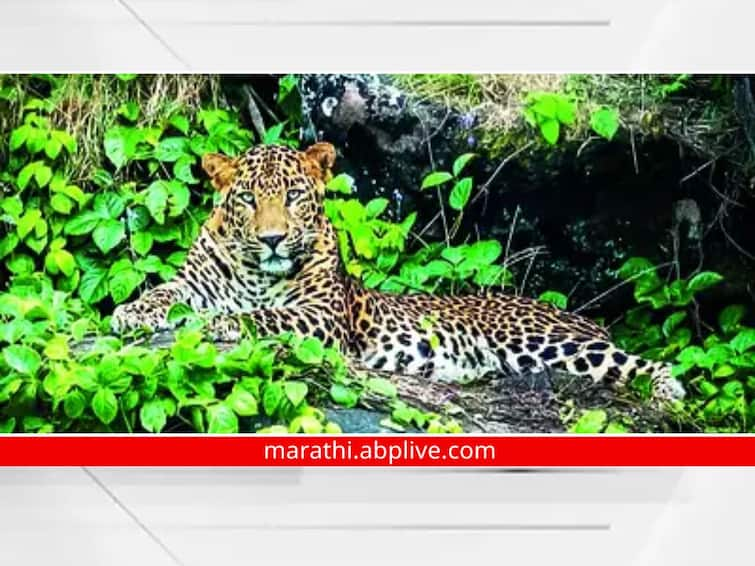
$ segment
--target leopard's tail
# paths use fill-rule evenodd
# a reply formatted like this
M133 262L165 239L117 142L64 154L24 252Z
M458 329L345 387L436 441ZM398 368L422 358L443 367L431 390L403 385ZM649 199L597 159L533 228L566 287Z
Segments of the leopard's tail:
M684 398L685 390L681 383L671 376L671 364L664 362L647 360L637 355L629 354L610 342L600 339L592 339L579 344L574 355L564 358L561 363L569 373L580 375L589 375L596 381L610 381L621 387L626 386L637 376L646 375L650 377L653 388L653 398L663 401L671 401Z

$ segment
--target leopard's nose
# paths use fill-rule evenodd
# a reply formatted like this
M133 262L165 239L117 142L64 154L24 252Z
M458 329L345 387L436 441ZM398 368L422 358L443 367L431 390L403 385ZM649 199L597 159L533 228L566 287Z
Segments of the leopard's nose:
M268 234L258 236L259 241L260 241L269 247L271 251L275 251L278 244L285 238L285 234Z

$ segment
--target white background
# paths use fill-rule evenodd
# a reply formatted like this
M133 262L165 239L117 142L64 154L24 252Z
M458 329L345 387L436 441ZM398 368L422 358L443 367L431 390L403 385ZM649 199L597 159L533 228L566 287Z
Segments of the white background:
M256 564L297 565L482 565L525 564L529 566L704 566L751 563L751 511L755 502L751 469L636 469L508 471L504 470L322 469L226 469L0 468L0 565L140 566L236 566Z
M126 0L0 0L0 72L60 71L265 72L399 71L414 72L472 71L489 72L747 72L753 70L753 2L746 0L525 0Z
M0 565L153 566L231 566L251 564L483 564L656 566L752 563L751 511L755 502L755 472L747 469L627 470L512 473L392 470L196 470L190 469L0 469ZM636 0L632 2L586 1L396 0L0 0L0 72L430 72L753 72L753 3L745 0Z

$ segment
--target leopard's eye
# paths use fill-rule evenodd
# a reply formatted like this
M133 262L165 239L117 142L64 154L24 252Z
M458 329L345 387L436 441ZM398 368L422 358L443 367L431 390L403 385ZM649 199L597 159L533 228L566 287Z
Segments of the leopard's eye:
M292 189L287 192L286 197L286 206L290 205L298 199L302 195L304 191L300 189Z
M247 191L247 192L240 193L239 198L242 202L251 206L253 206L255 202L255 196L253 192L251 192Z

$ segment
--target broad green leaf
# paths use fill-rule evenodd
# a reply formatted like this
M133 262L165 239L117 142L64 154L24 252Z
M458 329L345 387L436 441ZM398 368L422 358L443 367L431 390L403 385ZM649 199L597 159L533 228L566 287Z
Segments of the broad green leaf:
M454 177L458 177L467 165L472 159L476 157L476 154L472 153L466 153L456 158L453 164L452 168L452 172Z
M685 311L679 311L674 313L667 317L662 326L662 330L665 337L670 337L674 331L682 321L686 318L687 314Z
M175 162L181 157L187 154L189 150L188 140L183 137L168 137L161 140L155 149L154 153L157 160L164 162Z
M755 346L755 329L751 328L746 328L737 333L737 335L730 341L730 346L739 353L742 353Z
M592 410L584 411L575 424L571 427L570 432L577 433L591 434L600 433L605 425L607 420L607 413L603 410L599 409L597 410Z
M130 237L130 245L135 252L141 256L146 255L151 250L154 240L152 234L149 232L143 232L141 231L132 233Z
M125 237L126 232L124 223L118 220L108 219L100 222L94 230L93 235L93 240L102 253L106 254L118 245Z
M351 194L354 183L354 179L350 176L342 172L341 174L337 175L330 180L327 185L327 190L334 192L346 194Z
M67 221L64 227L64 233L72 235L82 235L87 234L93 231L101 220L100 216L95 211L82 211Z
M539 296L539 300L546 303L550 304L562 310L566 309L568 305L568 297L560 292L552 291L546 291Z
M273 382L266 385L264 388L262 397L264 412L269 416L274 416L284 397L283 388L279 382Z
M238 433L239 427L238 418L232 409L228 405L222 404L211 405L207 410L208 420L208 433L213 434L229 434Z
M718 322L721 329L725 334L731 334L737 330L746 313L746 308L742 305L730 305L723 309L718 316Z
M150 213L158 224L163 224L165 220L165 211L170 193L168 185L165 181L155 181L148 187L146 196L145 203Z
M83 270L82 276L79 286L79 294L86 304L93 304L98 302L107 296L108 292L107 278L109 270L97 267L87 269Z
M315 365L321 364L324 357L324 348L321 341L319 339L312 337L305 338L295 346L293 352L296 358L304 364Z
M41 357L36 351L29 347L24 345L11 345L3 348L3 357L6 363L10 368L19 373L30 376L35 376L42 363Z
M63 402L64 412L69 418L76 419L82 415L87 405L86 397L79 391L70 391L65 397Z
M346 386L335 382L330 389L330 395L334 402L347 408L352 408L358 403L359 399L358 393Z
M559 139L560 131L560 124L558 120L554 118L555 119L547 119L541 122L540 123L540 131L544 139L551 145L555 145Z
M91 407L96 417L104 424L108 425L114 421L118 412L118 403L115 394L110 389L102 387L97 390L91 401Z
M143 428L149 432L158 433L162 431L167 422L167 415L163 404L159 399L155 399L145 402L139 412L140 418L140 422Z
M619 128L620 125L618 109L606 107L602 107L592 112L590 119L590 124L593 131L602 137L608 140L612 140Z
M456 182L451 192L449 199L449 205L455 210L459 211L463 210L469 200L473 186L473 182L470 177L466 177Z
M307 434L320 434L323 430L323 425L316 417L309 415L305 415L294 418L289 427L289 432L303 432Z
M375 218L381 215L386 209L389 203L388 199L382 198L375 198L368 202L365 208L366 214L368 218Z
M284 384L284 391L286 396L293 406L296 407L304 400L309 389L305 383L298 381L289 381Z
M425 189L435 187L443 184L453 179L453 175L450 173L442 171L437 172L433 172L426 176L423 180L421 185L421 189Z
M699 273L689 280L687 287L690 292L698 292L713 286L725 279L718 273L708 271Z
M253 416L257 415L259 411L257 398L250 392L243 387L235 386L231 394L227 397L225 401L238 416Z

